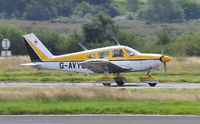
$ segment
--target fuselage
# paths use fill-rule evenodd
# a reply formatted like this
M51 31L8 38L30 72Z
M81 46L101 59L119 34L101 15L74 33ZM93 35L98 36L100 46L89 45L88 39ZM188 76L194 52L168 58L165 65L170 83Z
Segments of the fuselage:
M38 65L32 67L43 69L59 70L73 72L93 73L94 72L80 65L81 62L89 60L98 60L96 59L102 60L100 59L106 60L114 64L125 67L130 68L129 72L147 71L149 70L158 69L159 67L162 63L161 59L162 55L160 54L151 54L141 53L129 47L125 46L109 46L111 47L107 47L90 50L68 54L58 56L54 56L50 58L46 58L41 51L41 53L37 52L39 53L41 57L44 57L42 62L35 62L35 65ZM165 55L165 60L166 62L170 61L170 57L166 56Z

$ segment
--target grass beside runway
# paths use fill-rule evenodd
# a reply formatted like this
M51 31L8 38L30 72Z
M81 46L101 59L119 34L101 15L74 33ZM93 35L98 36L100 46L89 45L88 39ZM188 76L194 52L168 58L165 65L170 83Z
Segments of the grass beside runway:
M115 89L99 87L82 88L74 87L62 88L64 87L38 88L18 88L10 87L8 88L0 88L0 114L196 114L196 115L200 114L200 89L187 89L189 90L181 89L178 90L174 89L136 89L132 90L122 89Z
M90 76L86 75L87 74L73 73L57 71L46 71L42 70L38 71L37 70L33 70L31 71L0 71L0 81L6 81L10 82L15 81L34 82L73 82L77 83L82 82L93 82L93 83L98 79L102 77L102 75L100 74L90 74ZM200 72L198 73L192 73L191 75L191 72L186 73L184 72L174 72L170 71L166 74L165 74L162 72L157 72L153 73L153 77L154 76L161 82L185 82L196 83L200 83ZM141 73L129 73L123 74L128 80L130 82L140 82L139 79L139 77L144 75L147 73L143 72L139 72Z
M172 115L181 114L196 114L196 115L200 114L200 102L178 101L150 101L146 100L148 101L53 101L49 102L45 101L14 101L0 102L0 114L54 114L165 114L163 115L170 114L174 114Z
M0 81L16 81L37 82L95 82L98 78L102 77L102 74L93 74L90 76L86 76L86 74L75 73L61 72L63 71L41 70L39 71L30 67L20 66L20 64L29 62L29 57L27 56L20 56L18 57L4 58L0 57ZM199 83L200 81L200 58L196 57L192 57L188 58L174 59L168 65L168 70L167 74L165 74L161 66L161 71L157 71L153 72L153 76L156 76L160 81L161 82L186 82ZM144 75L147 73L145 72L142 72L138 73L125 73L124 75L129 81L130 82L139 82L139 77Z

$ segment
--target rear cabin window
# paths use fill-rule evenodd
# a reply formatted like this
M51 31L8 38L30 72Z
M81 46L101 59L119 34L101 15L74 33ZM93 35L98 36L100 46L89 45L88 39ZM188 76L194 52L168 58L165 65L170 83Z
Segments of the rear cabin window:
M122 49L116 49L112 51L112 57L124 57L124 53L123 53Z
M99 54L99 58L109 58L109 52L107 51L103 51L105 52L99 52L98 56Z
M90 54L89 53L88 58L93 59L97 58L96 57L95 54Z

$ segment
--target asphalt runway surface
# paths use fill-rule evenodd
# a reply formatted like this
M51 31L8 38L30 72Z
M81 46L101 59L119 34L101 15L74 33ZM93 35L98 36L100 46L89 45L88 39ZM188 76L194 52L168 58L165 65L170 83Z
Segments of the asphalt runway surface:
M8 116L4 115L6 116L0 116L0 123L3 124L199 124L200 122L200 116L191 116L193 115L185 116L169 116L162 115L164 116L154 115L59 115L61 116L53 115L23 115L15 115Z
M97 83L42 83L36 82L38 83L21 82L0 82L0 87L60 87L58 86L65 87L105 87L101 84ZM168 82L170 83L158 83L155 87L151 87L147 84L143 83L126 83L124 86L120 87L115 84L112 84L111 88L119 88L136 89L150 88L159 89L191 89L200 88L200 83L172 83Z

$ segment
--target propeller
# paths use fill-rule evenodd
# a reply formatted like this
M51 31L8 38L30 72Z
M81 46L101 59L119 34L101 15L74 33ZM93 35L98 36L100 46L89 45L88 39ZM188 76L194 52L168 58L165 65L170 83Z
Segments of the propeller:
M162 59L164 56L164 49L162 47L161 52L162 55L160 59L163 64L163 66L165 74L167 73L167 67L166 63L162 61Z
M163 62L163 64L165 75L167 72L167 66L166 62ZM161 58L162 56L161 61L164 56L164 49L162 49L161 51L162 53L162 55Z
M164 72L167 73L167 69L168 71L167 66L167 65L168 64L164 63L163 62Z
M163 66L165 74L167 74L167 62L171 61L172 58L168 56L165 55L163 46L162 46L161 50L162 56L161 54L160 60L163 64Z
M170 61L171 61L171 57L164 55L164 50L162 48L162 57L161 55L160 60L163 64L165 74L166 72L167 74L167 64L166 63Z

